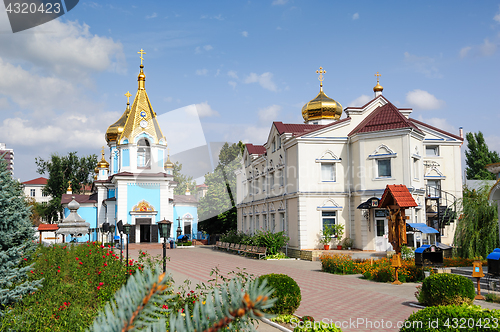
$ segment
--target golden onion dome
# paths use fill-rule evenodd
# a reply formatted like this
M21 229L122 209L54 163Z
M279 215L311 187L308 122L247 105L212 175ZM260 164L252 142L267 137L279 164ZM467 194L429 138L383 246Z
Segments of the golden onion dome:
M333 99L328 97L323 91L322 86L319 93L315 98L304 105L302 109L302 115L305 121L306 122L314 120L325 119L330 119L337 120L341 117L342 113L342 105Z
M119 119L118 121L108 127L105 136L107 142L116 142L123 131L129 114L130 112L130 105L131 104L127 103L127 107L125 111Z
M99 172L99 168L97 167L95 167L94 171L97 175Z
M105 160L104 153L104 146L102 149L102 155L101 159L97 164L97 168L96 166L95 172L98 173L98 169L101 168L109 168L109 163Z
M169 154L167 160L164 164L164 167L168 169L172 169L174 168L174 164L171 161L169 157Z
M381 91L379 92L383 91L383 88L379 83L378 81L377 84L373 89L374 92L378 92Z

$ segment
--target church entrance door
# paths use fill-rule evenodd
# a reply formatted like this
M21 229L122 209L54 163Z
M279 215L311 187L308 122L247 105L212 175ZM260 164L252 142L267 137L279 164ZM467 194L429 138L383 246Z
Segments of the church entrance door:
M136 224L139 229L139 242L142 243L146 243L151 242L151 218L138 218L135 220Z

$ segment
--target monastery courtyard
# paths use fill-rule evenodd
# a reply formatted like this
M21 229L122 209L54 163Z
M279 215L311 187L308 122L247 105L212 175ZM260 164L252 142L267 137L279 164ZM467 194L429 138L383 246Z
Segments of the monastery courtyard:
M246 272L258 276L271 273L285 274L293 278L299 284L302 294L302 300L296 314L300 316L307 315L313 316L317 320L325 319L341 322L346 326L341 331L398 331L396 324L405 320L410 314L418 309L409 304L417 304L414 294L416 290L417 283L405 283L398 286L387 283L379 283L359 278L359 275L338 275L321 272L321 263L317 261L285 260L260 260L248 258L225 252L213 250L211 246L201 246L192 248L167 249L167 255L171 258L167 265L167 271L171 273L176 283L180 283L189 278L194 284L212 279L210 272L216 266L225 277L228 272L244 268ZM129 258L136 259L140 251L145 251L154 256L162 253L161 244L130 244ZM485 307L500 309L500 305L493 304L483 301L475 302ZM259 331L279 331L266 325L261 323L259 327ZM383 321L384 327L379 326ZM394 328L387 328L388 324Z

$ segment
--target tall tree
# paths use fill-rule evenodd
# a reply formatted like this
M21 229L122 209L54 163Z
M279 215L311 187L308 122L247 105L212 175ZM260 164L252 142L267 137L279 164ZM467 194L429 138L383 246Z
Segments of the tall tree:
M46 216L49 223L62 217L61 197L66 191L71 180L72 191L76 194L80 194L86 186L90 185L93 181L93 173L97 163L97 157L95 154L78 158L77 152L71 152L66 156L60 156L57 154L52 154L49 160L45 160L39 157L34 159L37 166L37 172L42 175L48 173L48 180L43 192L52 197L46 209Z
M24 295L32 292L38 289L41 285L42 280L34 281L28 281L28 276L31 266L22 266L23 260L34 247L33 241L34 237L34 232L30 218L31 211L25 199L20 183L12 178L11 173L7 169L6 162L0 161L0 314L8 306L17 301Z
M219 156L219 162L213 173L205 174L205 183L208 187L206 196L200 199L198 210L198 214L201 221L199 225L200 229L211 234L220 234L232 229L236 229L237 225L236 200L236 176L235 171L241 167L241 156L245 145L241 142L230 145L226 142L221 149Z
M177 186L174 190L174 194L177 195L184 195L186 191L187 187L193 194L196 189L196 181L194 181L192 176L189 176L182 174L182 164L178 162L174 163L173 173L174 177L174 181L178 182Z
M477 190L471 190L464 186L463 197L459 202L461 205L461 212L456 229L454 242L457 247L457 252L460 257L469 258L473 258L479 256L485 257L499 246L497 215L497 208L496 204L490 204L488 199L489 187L485 186Z
M500 162L500 157L498 152L489 150L481 130L477 134L470 132L466 134L467 144L467 150L465 151L466 159L466 175L468 180L495 180L495 175L485 169L485 165Z

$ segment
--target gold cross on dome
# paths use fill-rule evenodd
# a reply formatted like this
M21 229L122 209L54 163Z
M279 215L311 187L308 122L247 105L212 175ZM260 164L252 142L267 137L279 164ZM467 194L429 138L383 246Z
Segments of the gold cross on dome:
M318 78L320 82L320 86L322 87L322 81L324 80L323 75L324 74L326 74L326 70L325 70L321 67L318 68L320 69L315 72L320 75L319 76Z
M103 145L102 147L102 151L101 149L102 156L104 156L104 151L105 147Z
M377 77L377 83L379 83L379 77L382 75L378 73L380 72L377 72L377 74L373 75Z
M143 60L144 60L142 56L147 53L142 49L138 52L137 53L141 55L140 57L141 61L141 65L143 64Z
M129 98L132 96L129 91L124 95L127 97L127 104L129 104Z

